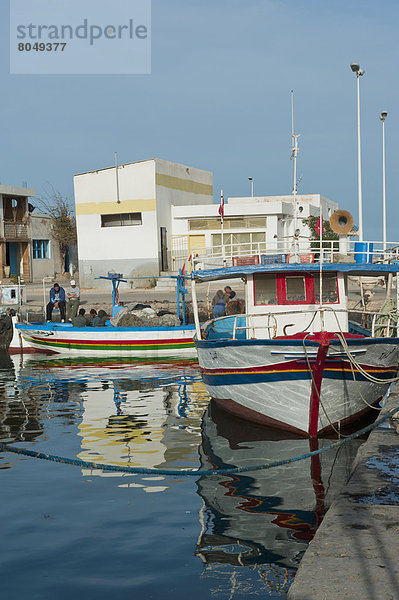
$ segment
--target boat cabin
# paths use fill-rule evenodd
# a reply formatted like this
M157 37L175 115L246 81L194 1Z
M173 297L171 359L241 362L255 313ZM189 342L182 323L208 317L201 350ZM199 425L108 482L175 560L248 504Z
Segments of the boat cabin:
M256 265L197 271L192 274L194 282L229 279L240 277L245 281L245 315L225 317L221 321L214 323L206 336L219 337L226 336L230 330L231 337L272 339L282 336L291 336L305 332L310 333L323 330L349 332L348 307L348 278L355 276L376 277L398 272L399 264L362 264L340 263L308 264L295 264L278 264Z

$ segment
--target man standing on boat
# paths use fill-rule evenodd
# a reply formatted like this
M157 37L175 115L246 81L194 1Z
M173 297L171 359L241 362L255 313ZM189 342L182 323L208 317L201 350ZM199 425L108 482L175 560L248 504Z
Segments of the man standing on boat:
M50 301L47 305L46 310L46 319L51 322L53 309L60 309L61 322L65 322L66 303L65 300L65 291L58 283L54 283L53 287L50 291Z
M221 290L218 290L212 300L213 312L213 318L217 318L223 316L225 316L226 312L226 305L230 299L229 295Z
M70 286L67 291L67 295L66 316L67 320L71 320L73 318L77 316L80 300L80 289L76 285L76 281L73 279L70 280Z

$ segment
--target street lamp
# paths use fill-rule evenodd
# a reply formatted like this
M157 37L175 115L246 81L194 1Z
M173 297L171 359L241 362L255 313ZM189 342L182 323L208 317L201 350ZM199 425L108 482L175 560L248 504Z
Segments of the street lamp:
M253 189L253 179L252 177L248 177L249 182L250 180L251 190L251 198L255 197L254 196Z
M352 72L356 73L357 83L357 113L358 145L358 201L359 223L359 241L363 241L363 225L362 202L362 188L361 165L361 149L360 126L360 85L359 83L360 77L364 75L365 71L361 69L358 63L351 63L350 67Z
M383 237L383 246L384 252L386 249L386 190L385 167L385 120L388 114L387 111L382 111L380 117L381 122L382 120L382 156L383 178Z

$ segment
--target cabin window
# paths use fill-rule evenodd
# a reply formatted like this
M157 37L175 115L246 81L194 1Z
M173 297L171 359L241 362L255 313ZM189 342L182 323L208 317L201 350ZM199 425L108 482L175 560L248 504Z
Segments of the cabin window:
M305 277L290 276L286 278L286 303L306 302L306 296Z
M327 274L322 276L322 303L338 303L338 298L337 279L335 275ZM314 277L315 300L316 304L320 304L320 276L318 275Z
M275 275L257 276L257 274L254 278L254 283L255 305L265 305L278 304L277 287L277 279Z
M286 275L282 273L274 274L254 274L254 305L290 305L301 304L312 305L320 303L320 275L311 273L300 273ZM339 303L337 276L336 273L323 274L322 299L322 303Z

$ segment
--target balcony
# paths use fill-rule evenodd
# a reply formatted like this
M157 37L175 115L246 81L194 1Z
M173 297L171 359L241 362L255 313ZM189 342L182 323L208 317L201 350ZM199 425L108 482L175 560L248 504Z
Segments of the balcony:
M28 241L28 228L27 223L16 221L4 220L4 238L8 241Z

